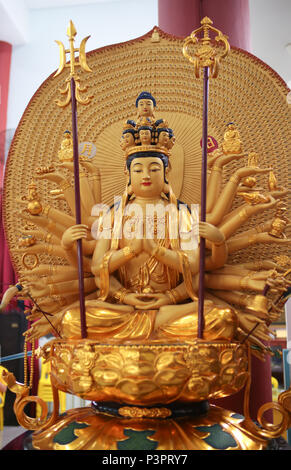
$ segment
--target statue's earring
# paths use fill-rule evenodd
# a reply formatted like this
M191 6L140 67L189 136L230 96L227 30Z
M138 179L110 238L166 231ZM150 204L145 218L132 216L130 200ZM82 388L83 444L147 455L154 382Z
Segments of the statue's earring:
M169 183L165 181L164 183L163 192L164 194L168 194L170 190L170 188Z
M164 194L168 194L170 191L170 186L167 180L169 171L169 170L168 166L165 170L164 185L163 190Z
M124 172L127 177L126 186L126 191L128 196L130 196L134 193L133 192L130 180L130 174L128 170L126 168Z
M131 184L128 184L127 189L127 193L130 197L133 193L133 192Z

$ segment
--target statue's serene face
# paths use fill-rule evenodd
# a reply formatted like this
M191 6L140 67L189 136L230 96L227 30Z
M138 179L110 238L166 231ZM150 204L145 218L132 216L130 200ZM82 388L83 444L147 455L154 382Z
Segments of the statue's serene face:
M166 147L169 142L169 136L168 132L164 131L161 131L159 135L159 137L158 141L161 145Z
M147 129L141 129L139 132L140 141L142 145L150 145L151 143L151 131Z
M125 140L126 147L134 145L135 141L134 143L134 137L131 132L126 132L123 137L124 137L124 142Z
M152 100L148 99L140 99L137 106L139 115L147 117L152 116L153 112L154 112L154 105Z
M164 185L164 167L163 163L161 159L157 157L139 157L141 158L136 158L132 161L130 169L131 181L132 190L136 197L151 198L159 197L163 191Z

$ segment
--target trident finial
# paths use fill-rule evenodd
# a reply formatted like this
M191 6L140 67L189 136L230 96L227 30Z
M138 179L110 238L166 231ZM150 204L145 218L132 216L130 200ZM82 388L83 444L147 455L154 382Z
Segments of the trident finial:
M217 77L219 64L220 60L228 54L230 47L226 37L222 32L212 26L213 22L210 18L204 17L201 22L201 27L195 30L185 39L183 47L183 54L190 62L194 64L195 75L198 79L200 75L200 68L209 67L211 77L213 78ZM224 49L218 48L211 44L210 30L218 35L214 38L217 43L222 42L224 45ZM195 49L194 57L189 54L187 49L190 44L199 45L199 47ZM196 36L201 32L203 33L203 37L200 38Z
M80 67L85 71L92 72L87 63L85 49L86 43L90 36L88 36L82 40L79 49L74 46L75 37L77 33L76 29L71 19L69 25L67 29L67 35L69 39L70 48L66 50L62 42L57 40L55 42L59 45L60 53L60 65L57 71L54 76L55 77L61 74L64 68L69 67L70 69L70 73L66 81L67 82L65 90L60 90L61 93L67 95L65 101L56 100L57 105L61 107L68 105L71 100L71 87L70 82L71 78L74 78L76 85L76 99L79 103L83 104L87 104L91 101L92 96L82 99L79 93L86 91L86 87L80 88L80 79L75 72L75 68ZM70 53L70 62L66 64L66 54ZM75 52L79 52L79 61L76 61Z

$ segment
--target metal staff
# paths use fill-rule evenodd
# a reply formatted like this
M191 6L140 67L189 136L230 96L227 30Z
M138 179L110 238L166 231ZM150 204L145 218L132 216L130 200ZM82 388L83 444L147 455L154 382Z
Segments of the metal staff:
M218 30L210 25L214 23L206 16L201 22L202 26L195 30L185 39L183 47L183 54L190 62L194 64L194 70L196 78L200 78L200 69L203 69L203 111L202 134L202 155L201 178L201 205L200 218L201 222L206 222L206 200L207 178L207 154L208 132L208 111L209 77L216 78L218 74L219 61L228 54L230 47L226 36ZM203 339L204 319L205 264L205 239L201 237L200 240L199 280L198 303L198 338ZM224 49L216 50L209 35L210 31L216 33L215 41L224 43ZM189 44L198 45L195 49L194 57L188 53L188 48ZM196 36L201 32L204 34L202 38Z
M74 38L77 32L72 21L70 21L67 31L67 35L69 38L70 48L66 49L60 41L56 41L60 48L60 64L59 68L54 76L59 76L65 67L70 67L70 74L66 81L66 88L60 92L67 95L64 101L56 100L57 105L61 107L66 107L71 100L72 112L72 125L73 147L74 172L75 192L75 202L76 224L81 224L81 209L80 194L79 171L78 129L77 122L77 101L81 104L88 104L92 97L81 98L80 93L86 91L86 87L80 88L80 79L75 72L75 68L78 66L84 70L90 72L92 71L86 63L85 46L86 42L90 36L83 39L78 50L74 45ZM82 338L87 338L87 332L85 306L84 283L83 260L82 241L80 238L77 242L78 270L80 306L80 312L81 334ZM70 53L70 62L66 64L66 54ZM75 56L75 52L79 52L79 62L76 62Z

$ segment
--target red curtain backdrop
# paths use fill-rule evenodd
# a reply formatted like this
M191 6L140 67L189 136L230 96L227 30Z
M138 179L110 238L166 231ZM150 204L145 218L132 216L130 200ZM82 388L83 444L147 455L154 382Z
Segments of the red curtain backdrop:
M249 0L159 0L158 7L159 27L164 31L177 36L184 37L189 35L194 29L198 28L203 17L207 16L214 22L214 26L228 36L230 45L241 48L250 52L250 31Z
M7 119L8 96L9 90L10 67L11 63L12 45L0 40L0 137L0 214L0 298L8 287L16 282L16 278L13 267L11 263L9 251L5 238L3 222L2 197L3 178L5 155L5 135Z

